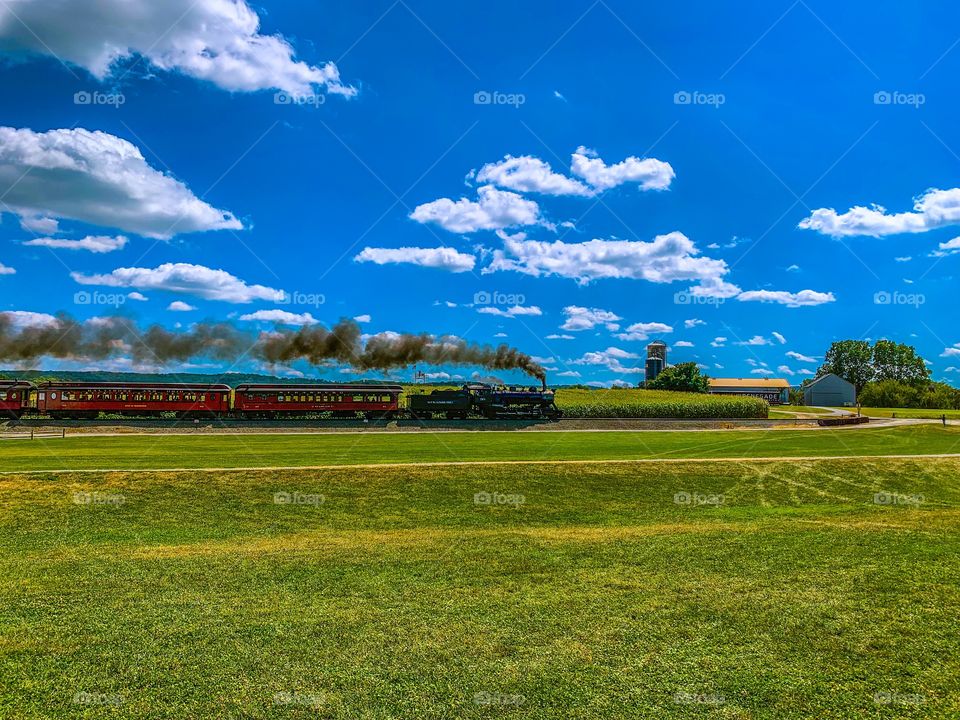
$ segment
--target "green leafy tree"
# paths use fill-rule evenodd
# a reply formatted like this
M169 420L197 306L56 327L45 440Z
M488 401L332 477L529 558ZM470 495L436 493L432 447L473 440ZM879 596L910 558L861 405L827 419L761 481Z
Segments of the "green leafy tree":
M847 340L833 343L826 355L824 363L817 372L817 377L832 373L855 385L858 393L874 378L873 351L869 343L865 341Z
M653 390L663 390L698 393L707 393L709 389L709 378L702 374L697 364L693 362L687 362L665 368L654 380L646 383L645 388Z
M875 381L883 381L890 380L903 383L918 384L927 384L931 373L922 359L911 346L887 340L879 340L874 344L872 361Z

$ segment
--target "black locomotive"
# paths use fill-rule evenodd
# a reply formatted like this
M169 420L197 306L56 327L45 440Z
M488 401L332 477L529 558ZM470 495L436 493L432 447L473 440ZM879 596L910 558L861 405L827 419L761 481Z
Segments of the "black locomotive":
M536 419L557 420L563 415L556 405L554 393L546 388L505 386L494 386L483 384L468 384L457 390L436 390L428 394L413 394L408 396L408 412L417 419L429 419L436 415L451 419L465 419L471 416L479 416L489 419Z

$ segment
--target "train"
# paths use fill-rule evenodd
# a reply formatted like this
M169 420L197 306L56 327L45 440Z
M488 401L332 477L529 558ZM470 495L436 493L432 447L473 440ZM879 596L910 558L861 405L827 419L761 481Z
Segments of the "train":
M457 389L440 389L429 392L407 393L401 385L383 384L240 384L233 388L224 384L67 382L48 381L36 384L20 380L0 380L0 417L18 419L26 415L37 415L59 420L96 420L102 415L128 418L233 419L264 420L297 419L429 420L434 418L455 419L506 419L559 420L563 415L545 381L541 388L468 383Z

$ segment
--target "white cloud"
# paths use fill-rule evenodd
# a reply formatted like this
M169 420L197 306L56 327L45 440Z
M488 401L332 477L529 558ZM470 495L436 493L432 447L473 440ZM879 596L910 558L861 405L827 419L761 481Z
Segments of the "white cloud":
M592 329L601 323L612 331L619 329L618 321L623 319L611 311L595 308L588 308L577 306L566 306L562 311L567 318L560 329L571 331L582 331Z
M691 348L696 346L688 341L678 341L673 344L673 348Z
M580 378L582 374L576 371L569 370L557 373L556 377L563 377Z
M586 284L593 280L605 278L641 279L656 283L668 283L680 280L700 281L704 283L719 282L729 270L725 261L699 256L699 251L691 240L678 231L656 237L652 242L595 239L581 243L567 243L559 240L550 242L505 238L503 250L494 251L493 260L482 272L514 271L537 277L554 275L575 279L581 284Z
M759 368L751 370L751 374L766 376L771 376L775 373L767 369L762 368Z
M816 374L812 371L807 369L801 369L798 373L798 374L806 376L813 376Z
M778 341L781 344L786 344L787 342L785 336L778 332L774 331L772 334Z
M144 302L149 301L147 297L141 293L135 291L127 294L127 298L135 301Z
M845 213L839 214L832 208L817 209L799 224L800 228L814 230L833 237L856 236L868 236L877 237L905 233L919 233L960 223L960 187L948 190L930 189L914 199L914 211L894 214L888 214L885 208L875 204L870 207L858 206L852 208Z
M43 237L30 240L23 243L24 245L71 250L84 250L99 254L106 253L122 249L128 242L128 238L124 236L89 236L76 240L61 238Z
M642 160L632 156L616 164L608 165L594 151L581 146L572 156L571 171L576 175L586 180L590 185L599 190L606 190L628 182L637 182L643 190L664 190L668 188L675 176L674 170L668 163L652 158Z
M711 343L711 347L720 348L724 347L729 338L723 337L716 337Z
M812 363L817 362L816 358L809 356L804 355L795 351L786 351L786 356L796 360L800 362Z
M660 334L673 332L673 328L663 323L653 322L648 323L636 323L627 327L624 332L616 335L617 338L625 341L643 341L649 339L650 334Z
M541 309L537 306L521 306L515 305L504 310L500 308L491 306L484 306L477 309L478 313L510 318L521 316L540 316L543 314Z
M155 67L211 82L229 91L254 91L274 88L302 95L320 89L343 95L355 95L356 90L341 83L337 66L330 62L318 67L294 60L294 50L282 36L259 34L260 19L245 0L60 0L54 4L43 0L22 0L0 5L0 49L11 52L47 54L85 69L101 80L130 59L142 57Z
M900 263L904 263L909 262L913 259L912 256L904 256L902 257L896 257L894 258L896 262Z
M571 340L575 339L575 336L564 334L551 334L547 335L545 339L552 340Z
M404 247L393 249L367 247L353 259L357 262L371 262L381 265L402 263L447 270L456 273L472 271L477 259L472 255L460 252L453 248L447 247L430 248L410 247Z
M17 310L19 311L0 311L0 316L4 316L15 328L20 329L27 327L44 327L56 325L58 322L57 318L48 314Z
M38 234L52 235L59 232L59 223L56 219L47 217L37 216L35 217L21 217L20 221L21 229Z
M360 315L354 316L353 320L358 323L367 323L371 322L371 315L367 314Z
M809 290L804 290L797 293L781 291L757 290L744 292L737 296L738 301L744 302L757 301L761 302L782 304L792 308L810 306L814 306L837 301L832 292L825 293Z
M788 272L798 272L802 269L799 265L793 264L786 268L787 273Z
M140 290L161 290L196 296L208 300L217 300L234 303L248 303L254 300L276 301L284 296L282 291L260 285L250 285L225 271L187 263L167 263L154 268L118 268L107 274L85 275L78 272L71 273L71 277L80 284L132 288Z
M684 321L684 325L686 329L691 329L702 325L706 325L705 321L698 319L688 319Z
M270 322L283 325L297 326L301 326L317 324L318 320L309 313L298 314L280 309L272 309L270 310L261 310L248 314L242 315L239 319L243 321Z
M454 201L448 198L443 198L417 206L409 216L414 220L421 223L435 223L452 232L459 233L472 233L481 230L498 230L506 228L534 225L542 223L539 206L534 202L512 192L499 190L491 185L478 188L478 200L474 201L464 198Z
M772 345L773 343L765 337L757 335L746 341L737 342L736 345L743 346L761 346Z
M603 351L590 352L586 353L579 359L571 360L569 364L576 365L604 366L613 372L624 373L637 373L642 371L642 368L636 367L627 367L622 364L622 360L631 360L638 359L640 355L614 347L610 347Z
M177 233L227 229L242 229L243 225L230 213L215 208L198 198L181 182L150 167L137 147L125 140L103 132L80 129L64 129L38 133L32 130L0 127L0 193L4 198L4 206L22 217L32 218L38 215L76 220L100 226L116 228L153 238L168 239Z
M173 301L168 305L167 310L175 312L189 312L194 311L198 308L182 301Z
M945 349L943 353L941 353L940 357L960 357L960 343L958 343L953 346Z
M797 374L788 366L783 365L777 366L777 372L789 376L793 376Z
M950 255L954 255L960 253L960 236L945 243L939 243L939 249L930 253L930 257L946 257Z
M16 274L16 270L14 268L7 266L0 262L0 276L5 275L9 275Z
M476 174L476 180L481 183L488 183L520 192L531 192L549 195L561 195L590 196L594 192L582 183L553 171L550 165L541 159L530 156L514 157L508 154L502 161L484 165Z
M497 338L507 338L509 334L502 332L498 332L492 337Z

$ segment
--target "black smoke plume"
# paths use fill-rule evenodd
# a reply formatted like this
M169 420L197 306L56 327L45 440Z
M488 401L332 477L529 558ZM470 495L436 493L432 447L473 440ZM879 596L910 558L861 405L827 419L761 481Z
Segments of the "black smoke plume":
M495 347L470 343L458 338L402 334L375 335L364 343L359 326L346 318L329 329L319 325L305 327L295 331L281 329L251 334L227 323L200 323L187 330L175 332L154 324L142 332L131 320L121 317L100 318L80 323L64 313L48 322L18 327L12 315L0 312L0 362L28 363L44 357L88 362L128 356L135 362L159 365L205 358L236 363L248 358L274 365L304 360L315 366L348 365L359 371L387 371L419 364L442 365L472 365L494 370L519 370L540 380L545 381L545 370L528 355L506 345Z

